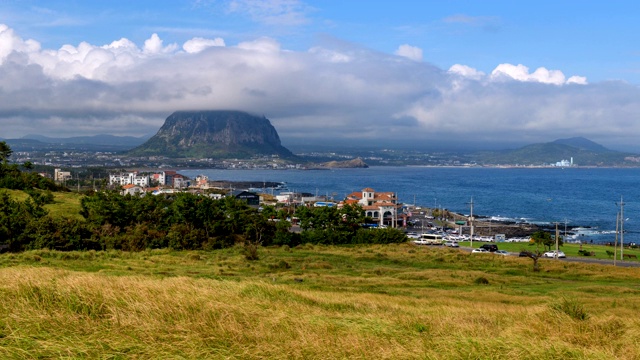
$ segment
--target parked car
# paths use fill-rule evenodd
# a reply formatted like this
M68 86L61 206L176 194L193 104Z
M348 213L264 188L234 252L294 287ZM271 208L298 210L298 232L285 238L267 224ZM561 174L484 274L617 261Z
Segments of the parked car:
M479 248L482 248L490 252L494 252L498 250L498 246L494 244L484 244Z
M565 253L561 251L557 251L557 252L557 254L555 250L552 251L549 251L544 253L542 256L546 258L566 258L566 257Z
M405 235L409 238L412 239L419 239L420 237L420 235L418 233L414 232L409 232Z
M509 254L510 253L505 250L497 250L493 253L496 254L504 256L508 256Z
M483 248L477 248L472 250L472 253L489 253L489 251Z
M459 247L459 245L457 241L447 241L443 244L447 247Z
M529 255L528 256L529 252L527 251L522 251L519 253L519 257L528 257Z

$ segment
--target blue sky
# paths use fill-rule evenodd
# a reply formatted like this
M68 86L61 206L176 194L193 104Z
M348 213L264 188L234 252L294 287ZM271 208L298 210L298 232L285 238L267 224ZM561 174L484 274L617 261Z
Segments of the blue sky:
M634 148L640 109L640 56L637 15L640 5L633 1L586 2L582 1L348 1L246 0L150 1L10 0L0 3L0 88L4 96L0 100L0 137L6 138L44 132L52 136L104 133L139 135L153 133L173 110L208 108L234 108L267 115L284 140L319 137L319 123L325 136L378 140L469 138L482 142L527 143L581 135L614 148Z

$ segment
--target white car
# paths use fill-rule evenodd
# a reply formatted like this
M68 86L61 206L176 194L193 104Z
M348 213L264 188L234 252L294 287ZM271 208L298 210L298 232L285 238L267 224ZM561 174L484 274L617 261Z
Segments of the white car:
M549 251L544 253L542 256L542 257L549 258L566 258L566 257L565 253L561 251L557 251L557 255L555 250L551 251Z
M490 252L483 248L476 248L472 250L472 253L488 253Z
M406 234L407 237L411 239L419 239L420 237L420 235L414 232L410 232Z
M446 241L444 244L444 246L449 247L459 247L459 245L457 241Z
M498 250L492 253L494 253L495 254L504 256L508 256L509 254L510 253L505 250Z

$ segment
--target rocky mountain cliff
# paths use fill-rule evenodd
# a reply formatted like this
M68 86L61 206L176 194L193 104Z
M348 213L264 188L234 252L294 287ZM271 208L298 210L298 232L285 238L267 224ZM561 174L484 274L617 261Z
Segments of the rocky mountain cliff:
M129 152L132 156L148 156L161 155L171 157L215 158L247 158L258 155L277 155L286 159L294 156L289 150L282 146L277 132L266 117L260 117L239 111L177 111L168 117L163 125L157 133L145 143Z

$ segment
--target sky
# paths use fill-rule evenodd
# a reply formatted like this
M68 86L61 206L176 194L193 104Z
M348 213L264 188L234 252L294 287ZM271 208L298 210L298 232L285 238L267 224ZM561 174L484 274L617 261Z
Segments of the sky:
M154 134L172 112L180 110L242 110L269 118L285 144L343 141L347 143L379 145L471 144L496 148L581 136L616 150L640 151L640 50L638 13L640 5L637 1L415 1L189 0L157 1L3 0L0 4L0 138L15 138L35 134L57 137L104 134L140 136Z

